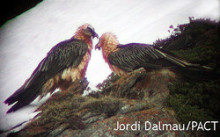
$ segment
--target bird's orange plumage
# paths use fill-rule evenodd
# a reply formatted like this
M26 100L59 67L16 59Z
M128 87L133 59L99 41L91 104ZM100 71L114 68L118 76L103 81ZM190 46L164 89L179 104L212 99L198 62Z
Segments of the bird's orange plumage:
M76 32L73 37L67 40L61 42L56 45L50 50L45 58L41 61L28 80L17 90L9 97L3 103L10 105L16 103L8 110L7 114L8 113L15 111L27 105L33 101L37 96L40 96L40 99L48 93L52 93L56 88L60 88L64 92L72 83L85 77L85 73L90 59L92 47L93 45L92 40L94 37L98 37L98 35L92 27L88 24L84 24L78 28Z
M99 43L99 45L102 49L102 51L103 57L106 63L108 64L110 69L114 72L120 76L123 75L127 75L127 73L121 69L116 66L113 65L109 62L108 57L110 53L117 51L117 45L119 45L119 42L116 36L116 35L113 34L108 32L109 33L105 33L100 37L99 41L98 45Z
M70 67L63 70L63 71L47 81L44 85L42 91L41 98L49 92L53 92L54 89L59 88L62 90L60 91L65 91L69 86L71 83L77 80L84 78L86 73L87 67L91 57L91 51L93 47L93 43L91 37L86 35L83 33L83 29L85 29L89 26L90 26L89 24L85 24L81 26L80 26L76 32L74 36L74 38L79 39L77 40L82 40L86 42L88 46L88 51L83 58L80 64L75 68Z

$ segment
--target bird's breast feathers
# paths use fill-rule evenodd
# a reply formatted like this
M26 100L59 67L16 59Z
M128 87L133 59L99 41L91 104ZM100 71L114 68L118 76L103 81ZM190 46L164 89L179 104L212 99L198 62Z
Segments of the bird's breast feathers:
M44 96L49 92L52 93L54 90L55 89L59 87L61 90L65 90L69 85L70 84L75 81L78 80L82 79L85 75L86 70L91 56L90 53L90 51L88 51L84 56L82 59L81 63L76 67L72 67L72 66L65 69L55 76L49 79L43 86L41 91L41 95L40 99Z
M84 77L85 75L86 69L88 65L88 63L90 59L90 54L88 51L83 58L80 64L76 67L75 68L71 67L64 69L64 70L61 74L61 79L64 80L70 81L75 82L73 81L78 80Z

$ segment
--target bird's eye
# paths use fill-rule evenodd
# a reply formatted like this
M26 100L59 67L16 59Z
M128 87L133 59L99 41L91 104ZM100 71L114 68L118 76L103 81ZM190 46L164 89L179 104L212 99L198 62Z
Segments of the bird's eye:
M90 32L94 32L94 28L88 27L87 28Z
M88 32L94 37L98 38L99 37L97 33L96 33L94 28L91 26L89 26L86 28L87 32Z

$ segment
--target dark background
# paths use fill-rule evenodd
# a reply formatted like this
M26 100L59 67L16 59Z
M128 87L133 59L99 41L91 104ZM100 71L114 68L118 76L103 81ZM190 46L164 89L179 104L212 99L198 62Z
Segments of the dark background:
M1 26L9 20L17 16L26 11L35 6L39 3L43 1L44 0L3 0L5 1L1 1L0 8L0 26Z

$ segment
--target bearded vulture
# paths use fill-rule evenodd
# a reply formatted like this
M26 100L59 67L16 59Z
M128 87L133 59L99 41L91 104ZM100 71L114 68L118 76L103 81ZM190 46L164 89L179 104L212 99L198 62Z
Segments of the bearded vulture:
M127 73L131 72L139 68L144 68L147 70L151 70L165 68L173 68L194 70L205 71L211 69L211 68L197 64L193 64L182 60L172 56L158 49L153 46L148 44L136 43L131 43L123 45L119 43L118 39L117 38L114 34L107 32L109 33L104 33L100 38L98 43L95 47L95 49L99 49L102 48L102 51L103 57L105 61L113 72L120 76L125 75L127 75Z
M52 93L56 88L60 88L61 91L65 91L70 85L72 83L77 80L84 78L88 63L90 59L91 53L93 46L92 39L95 37L99 38L97 34L92 26L88 24L84 24L78 28L74 36L67 40L61 42L56 45L50 50L45 58L41 61L37 67L33 72L29 79L27 79L25 83L8 98L3 103L10 105L16 103L6 112L9 113L15 111L30 103L36 98L40 95L40 99L48 93Z

